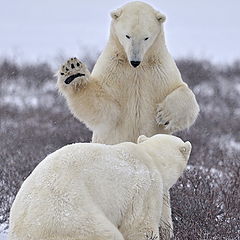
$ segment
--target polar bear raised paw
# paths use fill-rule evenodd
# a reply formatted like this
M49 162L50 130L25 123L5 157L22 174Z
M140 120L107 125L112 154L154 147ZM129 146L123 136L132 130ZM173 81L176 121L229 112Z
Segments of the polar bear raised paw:
M81 87L85 85L88 81L89 79L90 73L87 68L86 65L79 60L75 57L74 58L70 58L67 62L62 65L58 73L58 77L59 83L67 85L71 85L75 87Z

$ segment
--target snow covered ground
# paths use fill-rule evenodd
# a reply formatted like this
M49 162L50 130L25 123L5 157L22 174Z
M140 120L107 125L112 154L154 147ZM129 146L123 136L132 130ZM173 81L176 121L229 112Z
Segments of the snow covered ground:
M7 236L7 230L5 230L7 226L6 224L2 224L1 226L0 224L0 240L7 240L8 239Z
M0 240L7 240L8 238L7 237L7 233L5 232L1 232L0 235Z

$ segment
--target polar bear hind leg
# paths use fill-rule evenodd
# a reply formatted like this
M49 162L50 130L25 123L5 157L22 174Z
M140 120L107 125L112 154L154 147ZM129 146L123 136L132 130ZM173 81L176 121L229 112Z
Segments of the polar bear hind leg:
M168 240L174 237L173 230L173 225L171 213L170 200L170 196L169 191L165 193L163 199L162 213L160 225L160 235L162 239L167 240Z
M11 228L9 234L9 240L74 240L125 240L120 232L102 212L96 207L92 203L91 208L86 207L85 212L74 209L73 212L68 212L66 208L65 211L69 213L64 219L62 215L57 216L52 218L52 226L48 221L44 223L42 221L39 226L34 222L29 224L27 228L25 224L24 226L20 226L20 228ZM62 222L57 220L63 219L65 220ZM47 220L46 216L43 217Z
M33 240L64 240L62 239L69 240L124 240L123 236L122 235L116 227L110 223L106 225L106 221L103 226L96 226L96 229L92 230L92 228L85 232L84 235L80 234L76 234L76 236L59 236L42 237L34 236L32 237L26 233L29 237L26 239ZM9 239L12 240L23 240L26 235L22 236L17 236L14 234L10 234Z

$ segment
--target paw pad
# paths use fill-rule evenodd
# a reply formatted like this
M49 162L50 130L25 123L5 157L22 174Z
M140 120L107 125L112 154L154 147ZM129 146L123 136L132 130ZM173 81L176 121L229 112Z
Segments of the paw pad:
M73 75L72 75L65 80L64 82L67 84L71 83L75 78L85 76L85 74L78 73Z
M63 79L62 79L65 83L66 84L70 84L75 78L84 77L86 69L84 69L84 65L75 57L76 58L71 58L63 65L62 66L60 70L60 75L61 75Z

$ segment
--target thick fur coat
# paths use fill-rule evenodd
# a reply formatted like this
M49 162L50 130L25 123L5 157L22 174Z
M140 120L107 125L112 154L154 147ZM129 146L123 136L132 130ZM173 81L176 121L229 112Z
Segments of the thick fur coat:
M197 117L199 110L194 94L182 80L181 76L173 59L166 48L163 29L163 23L165 16L158 12L148 5L140 2L134 2L128 4L112 13L113 20L112 21L109 41L98 60L91 74L90 74L83 62L78 68L76 59L70 59L67 63L63 65L59 72L58 86L60 91L66 98L71 111L77 118L85 123L93 132L93 142L109 144L114 144L126 141L136 142L137 138L142 134L148 136L152 136L159 133L171 133L188 128L192 125ZM75 73L75 71L86 75L78 77L68 84L65 83L66 78ZM131 64L133 61L140 62L140 65L134 68ZM73 63L74 68L70 67Z
M115 145L105 145L93 143L83 143L68 145L47 156L35 169L25 181L20 189L12 206L10 214L9 240L110 240L146 240L146 235L159 236L159 227L163 201L163 192L167 191L177 180L186 166L191 150L191 144L173 136L161 134L148 138L140 135L137 143L123 143Z

